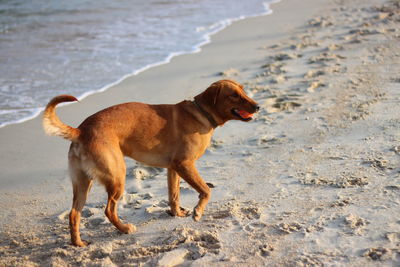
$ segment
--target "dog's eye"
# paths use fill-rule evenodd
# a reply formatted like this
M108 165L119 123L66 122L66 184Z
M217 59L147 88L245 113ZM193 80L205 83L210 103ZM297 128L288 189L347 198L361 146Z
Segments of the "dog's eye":
M239 94L235 92L232 96L234 98L238 98L239 96Z

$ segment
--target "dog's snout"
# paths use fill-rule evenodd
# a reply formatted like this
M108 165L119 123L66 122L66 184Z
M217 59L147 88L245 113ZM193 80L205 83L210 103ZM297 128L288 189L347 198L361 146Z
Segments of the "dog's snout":
M260 110L260 106L257 104L253 107L255 108L255 112L258 112Z

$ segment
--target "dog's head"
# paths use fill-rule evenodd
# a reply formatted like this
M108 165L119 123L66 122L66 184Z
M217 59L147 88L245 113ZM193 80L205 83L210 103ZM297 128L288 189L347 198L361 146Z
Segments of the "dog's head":
M229 120L251 121L253 114L259 110L259 106L256 102L246 95L242 85L232 80L220 80L212 84L201 94L196 97L196 101L199 98L203 104L207 105L207 109L213 116L219 124L222 124Z

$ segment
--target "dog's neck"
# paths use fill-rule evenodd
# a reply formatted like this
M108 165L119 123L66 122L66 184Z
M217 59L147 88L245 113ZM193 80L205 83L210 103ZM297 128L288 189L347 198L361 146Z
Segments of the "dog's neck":
M210 113L205 110L196 98L191 102L194 104L194 105L198 110L209 122L213 128L215 128L219 126L219 125Z

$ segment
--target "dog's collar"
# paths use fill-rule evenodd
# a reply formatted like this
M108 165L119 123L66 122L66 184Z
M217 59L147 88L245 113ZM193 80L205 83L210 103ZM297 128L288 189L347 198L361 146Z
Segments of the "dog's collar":
M200 112L201 113L205 116L212 126L214 128L216 128L218 125L214 118L206 111L200 106L198 102L194 99L192 102Z

